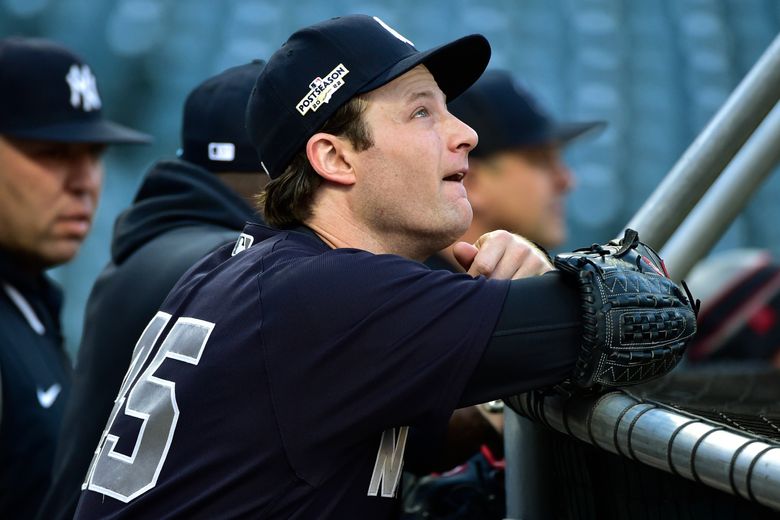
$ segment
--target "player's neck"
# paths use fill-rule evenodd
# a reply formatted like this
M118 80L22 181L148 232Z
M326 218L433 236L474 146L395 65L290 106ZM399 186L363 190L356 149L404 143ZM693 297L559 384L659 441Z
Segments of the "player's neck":
M393 254L422 262L438 250L435 237L423 237L412 234L402 228L396 230L383 226L377 226L376 223L357 216L351 209L352 205L343 199L338 198L341 194L325 196L321 190L315 197L312 216L304 222L312 230L327 244L333 248L356 248L376 254Z
M397 254L401 253L382 241L381 238L371 233L370 229L358 222L348 210L329 207L317 207L312 217L306 221L305 225L315 232L326 244L335 249L342 248L352 248L364 250L376 254L392 253Z
M393 254L419 261L423 261L431 255L433 251L419 249L410 244L377 234L373 234L365 227L356 225L352 222L337 219L327 220L313 218L305 223L314 232L328 245L333 248L355 248L377 254Z

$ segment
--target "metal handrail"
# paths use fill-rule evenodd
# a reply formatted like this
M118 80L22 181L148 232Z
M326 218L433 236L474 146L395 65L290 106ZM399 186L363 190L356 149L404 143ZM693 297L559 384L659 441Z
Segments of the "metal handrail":
M639 231L641 239L659 251L675 230L714 182L759 124L780 99L780 35L778 35L714 116L631 220L626 227Z
M645 464L756 502L780 511L780 444L700 417L672 409L663 404L636 398L622 391L615 391L607 394L568 400L561 397L542 397L535 394L525 394L508 399L506 403L524 414L557 430L611 452Z
M660 251L672 235L715 182L762 121L780 100L780 35L778 35L720 109L626 226L639 231L642 240ZM549 491L543 479L544 436L535 424L524 417L508 412L506 419L505 439L507 467L506 484L508 488L534 481L534 487L517 489L523 493L513 501L508 492L507 513L519 517L540 518L547 506L546 501ZM735 172L745 172L748 168L757 173L772 157L765 144L753 144L729 169ZM674 270L675 262L679 262L677 238L671 248L662 250L675 258L666 265ZM702 234L701 249L710 250L712 236ZM766 135L772 135L775 123L773 117L769 123L770 130L761 130ZM740 194L740 204L744 205L749 194ZM689 225L694 227L701 217L695 217ZM734 174L730 172L724 184L730 183ZM753 181L750 193L761 183ZM757 142L764 143L765 139L757 135ZM528 452L534 452L534 456L524 459ZM683 266L676 273L684 272L687 267ZM722 223L717 226L722 231Z
M780 103L778 103L690 214L669 240L661 252L670 273L671 278L678 281L685 277L699 260L703 258L717 242L748 203L754 193L769 175L780 160Z

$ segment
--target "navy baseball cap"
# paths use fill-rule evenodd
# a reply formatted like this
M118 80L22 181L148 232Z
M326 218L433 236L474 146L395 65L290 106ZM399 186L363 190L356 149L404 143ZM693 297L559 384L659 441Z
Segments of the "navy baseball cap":
M297 31L275 52L258 78L247 108L247 128L264 170L272 179L280 176L295 155L338 109L355 96L379 88L420 64L425 65L449 100L454 99L465 90L482 74L490 58L490 46L482 35L470 35L423 52L418 51L411 42L380 19L365 15L349 15L328 20Z
M489 70L470 88L454 102L448 106L451 113L473 128L479 136L479 145L469 153L471 157L484 157L499 151L551 143L565 144L574 139L589 132L603 129L607 124L602 121L580 122L557 122L542 108L528 91L515 81L509 72L502 70Z
M102 104L97 88L95 76L82 59L67 49L47 40L17 37L0 39L0 135L47 141L99 143L146 143L152 140L149 136L105 119L102 114Z
M184 105L182 128L182 148L179 153L182 159L196 164L212 172L259 172L261 169L257 154L250 141L243 123L248 100L258 75L266 62L259 60L255 60L247 64L230 68L198 85L188 96Z

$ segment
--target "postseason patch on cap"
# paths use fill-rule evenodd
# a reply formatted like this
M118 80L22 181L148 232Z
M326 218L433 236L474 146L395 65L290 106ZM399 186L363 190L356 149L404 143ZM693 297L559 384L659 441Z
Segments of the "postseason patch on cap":
M324 103L328 103L335 92L345 84L344 78L350 71L341 63L340 63L323 78L319 77L315 78L309 85L310 90L297 104L297 110L301 115L305 115L310 110L314 112Z

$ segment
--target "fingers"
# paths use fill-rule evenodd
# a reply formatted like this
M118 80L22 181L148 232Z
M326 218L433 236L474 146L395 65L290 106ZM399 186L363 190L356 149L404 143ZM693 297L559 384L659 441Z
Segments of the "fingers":
M545 255L529 241L521 237L502 230L484 234L474 245L478 250L467 270L473 276L481 275L495 279L513 279L539 275L554 269Z
M515 271L511 278L514 279L532 276L537 276L545 273L554 270L553 266L546 255L535 246L529 242L528 253L520 265Z
M464 270L469 270L479 250L472 244L465 242L457 242L453 247L453 254L457 262L461 265Z
M509 233L497 233L490 236L483 235L477 243L479 250L468 272L473 276L483 275L490 278L503 279L511 279L517 270L521 269L529 253L528 248L523 244L516 244Z

